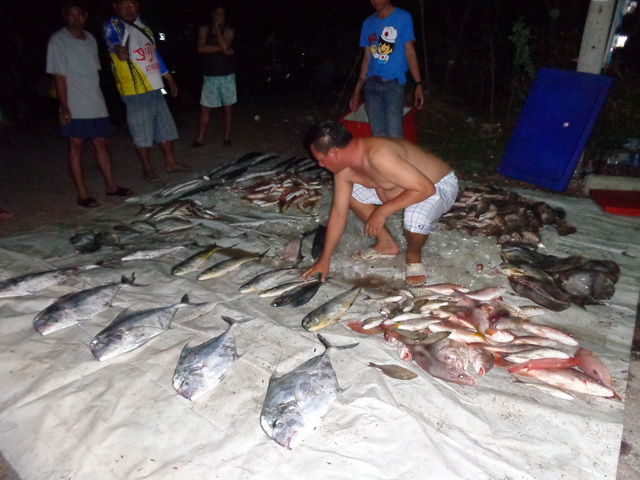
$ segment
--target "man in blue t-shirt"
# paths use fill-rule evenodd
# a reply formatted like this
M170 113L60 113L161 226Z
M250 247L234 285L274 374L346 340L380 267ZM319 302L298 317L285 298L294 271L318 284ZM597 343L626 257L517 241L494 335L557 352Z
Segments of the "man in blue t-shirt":
M373 136L384 136L400 138L403 136L402 125L406 76L408 69L415 83L414 105L420 110L424 103L424 92L414 44L415 40L411 15L407 11L394 7L389 0L370 0L375 12L363 22L360 37L360 45L363 49L363 57L359 77L350 102L350 110L355 111L359 109L361 92L364 87L365 107Z

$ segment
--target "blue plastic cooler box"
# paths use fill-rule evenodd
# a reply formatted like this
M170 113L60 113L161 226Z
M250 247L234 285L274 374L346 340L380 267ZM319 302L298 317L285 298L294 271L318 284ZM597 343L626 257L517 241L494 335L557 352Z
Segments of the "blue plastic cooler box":
M505 152L498 171L503 175L557 191L565 191L583 151L587 140L605 100L613 79L607 76L570 71L550 69L540 69L536 77Z

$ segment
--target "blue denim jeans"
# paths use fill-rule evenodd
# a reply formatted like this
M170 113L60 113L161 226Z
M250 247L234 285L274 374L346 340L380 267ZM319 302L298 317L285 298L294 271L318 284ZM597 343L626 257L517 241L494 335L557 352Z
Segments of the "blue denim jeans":
M402 128L404 105L404 86L396 81L388 81L375 77L369 78L364 86L365 100L365 108L373 136L383 136L399 138L403 138L403 128Z

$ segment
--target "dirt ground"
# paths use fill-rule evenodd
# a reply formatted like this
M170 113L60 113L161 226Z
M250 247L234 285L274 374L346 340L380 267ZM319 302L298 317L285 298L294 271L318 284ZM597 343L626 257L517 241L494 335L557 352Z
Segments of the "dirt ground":
M220 122L220 112L214 111L207 146L190 150L189 145L196 135L197 105L172 104L181 138L176 143L177 160L193 167L193 173L165 174L161 157L159 148L152 149L152 160L157 172L165 183L173 183L191 178L198 173L203 173L222 162L236 158L253 151L274 153L285 157L306 155L301 143L306 129L315 121L333 118L337 119L340 111L334 96L322 101L311 93L306 93L311 102L286 94L270 94L243 100L237 105L232 148L223 149ZM0 237L14 236L35 230L43 226L72 221L81 226L86 209L77 205L75 194L66 166L66 142L58 138L54 116L38 116L28 125L16 126L5 122L0 128L0 207L12 213L12 218L0 221ZM635 343L635 359L631 364L625 411L625 427L617 479L626 480L640 478L640 430L637 414L640 404L640 366L638 348L640 341L639 337ZM159 189L159 185L145 182L125 126L116 126L111 142L115 178L118 183L131 189L138 195ZM91 153L91 148L87 145L84 162L89 193L101 203L103 208L115 207L123 202L122 198L105 196L102 180ZM490 183L497 186L537 188L529 184L508 179L492 172L466 179L481 183ZM10 468L0 455L0 479L13 479ZM423 142L420 125L430 119L427 111L417 114L419 142ZM580 184L574 182L565 194L582 196Z

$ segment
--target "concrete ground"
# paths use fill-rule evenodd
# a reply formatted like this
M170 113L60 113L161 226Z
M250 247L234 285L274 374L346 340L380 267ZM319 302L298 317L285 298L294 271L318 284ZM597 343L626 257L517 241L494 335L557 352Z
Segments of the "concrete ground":
M6 209L14 215L10 220L0 220L0 238L31 231L45 225L74 219L81 226L82 217L88 210L77 205L75 194L66 166L66 142L56 137L56 126L50 119L40 118L28 126L0 125L0 209ZM222 149L219 112L214 112L210 143L206 147L190 150L189 145L195 134L197 107L182 112L174 110L182 138L176 144L177 160L192 166L194 172L203 173L222 162L236 158L251 151L270 152L285 156L305 155L301 142L306 127L315 119L286 106L284 102L256 101L245 102L237 107L233 148ZM625 420L617 479L622 480L634 480L640 478L640 420L637 415L640 409L640 320L636 315L636 331L625 399ZM138 195L159 189L159 185L145 182L125 128L117 128L111 140L115 179L121 185L130 188ZM90 193L106 208L115 207L123 202L122 198L105 196L101 177L91 154L91 149L88 145L85 154L86 182ZM152 150L152 161L163 182L172 183L191 178L195 173L165 174L160 151L157 147ZM20 479L0 454L0 479Z

